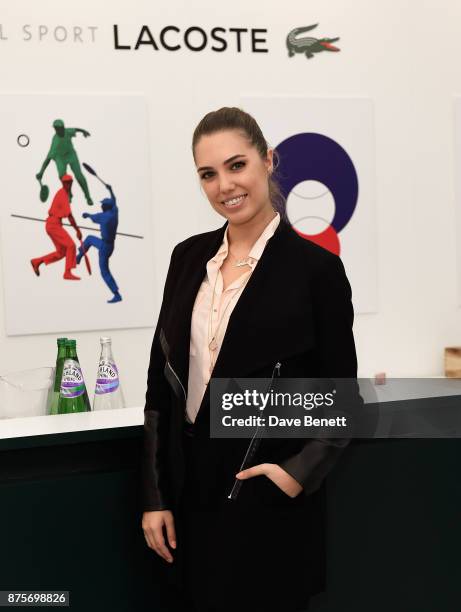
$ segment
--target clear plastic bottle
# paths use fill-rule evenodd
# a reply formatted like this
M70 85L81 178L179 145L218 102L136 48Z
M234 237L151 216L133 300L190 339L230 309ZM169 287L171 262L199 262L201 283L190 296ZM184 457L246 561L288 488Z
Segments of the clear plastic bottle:
M96 382L93 406L93 410L98 410L124 408L125 404L120 382L118 370L113 357L111 345L111 338L107 337L101 337L101 351Z

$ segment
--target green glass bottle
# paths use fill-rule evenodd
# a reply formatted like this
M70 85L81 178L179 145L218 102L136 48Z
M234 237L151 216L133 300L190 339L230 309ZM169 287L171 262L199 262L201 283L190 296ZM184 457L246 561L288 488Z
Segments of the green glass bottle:
M64 362L62 379L60 390L60 397L58 407L58 413L61 414L90 411L91 407L77 353L75 340L68 340L66 343L66 357Z
M60 393L60 389L63 370L64 363L66 356L66 344L67 338L57 338L57 345L58 349L56 361L55 376L53 389L48 410L49 414L58 414L58 408Z

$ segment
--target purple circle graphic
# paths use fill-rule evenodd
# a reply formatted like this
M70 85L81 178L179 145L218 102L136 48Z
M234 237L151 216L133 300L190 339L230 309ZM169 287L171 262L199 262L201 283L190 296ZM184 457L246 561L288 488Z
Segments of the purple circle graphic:
M287 198L296 185L304 181L313 180L323 183L330 191L335 201L335 213L331 224L335 231L339 233L351 219L357 203L358 195L358 178L353 162L345 150L334 140L324 135L316 133L301 133L292 136L281 142L276 148L280 158L280 163L277 171L278 181L283 195Z

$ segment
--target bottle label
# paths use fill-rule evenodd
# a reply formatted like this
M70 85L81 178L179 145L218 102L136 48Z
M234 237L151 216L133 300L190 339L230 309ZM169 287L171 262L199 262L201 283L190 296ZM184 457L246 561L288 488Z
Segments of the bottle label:
M119 374L115 363L111 360L101 360L99 364L98 373L96 382L95 395L101 395L115 392L119 387Z
M82 371L78 362L72 359L66 359L63 369L63 373L60 390L60 396L66 399L80 397L85 391L85 383L83 377Z

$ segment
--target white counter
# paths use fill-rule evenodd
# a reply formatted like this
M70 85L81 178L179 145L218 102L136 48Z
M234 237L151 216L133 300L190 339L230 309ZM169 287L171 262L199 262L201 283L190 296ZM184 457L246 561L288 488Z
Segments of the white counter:
M144 420L143 407L132 407L121 409L95 411L71 414L34 416L0 419L0 439L16 438L85 431L119 428L143 425ZM367 399L366 387L361 389L365 401L391 402L397 400L409 400L419 398L461 396L461 379L448 379L443 377L431 378L399 378L388 379L385 385L372 385L372 379L360 379L369 382L368 389L371 396Z
M95 411L71 414L53 415L31 417L0 419L0 439L26 437L82 431L117 428L143 425L144 420L143 407L132 407L120 409Z

